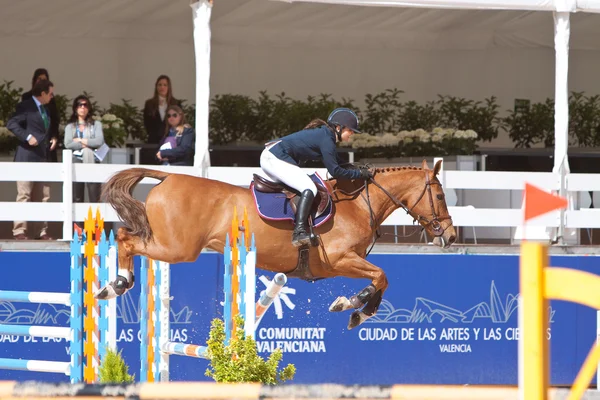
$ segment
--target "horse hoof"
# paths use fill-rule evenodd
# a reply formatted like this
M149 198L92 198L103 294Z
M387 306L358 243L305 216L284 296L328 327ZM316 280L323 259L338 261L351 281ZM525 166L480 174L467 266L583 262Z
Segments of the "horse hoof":
M330 305L329 310L331 312L339 312L347 310L353 308L350 302L346 297L342 296L340 296Z
M113 287L109 285L107 285L94 293L94 297L97 299L102 300L108 300L113 299L117 297L117 295Z
M117 279L100 289L94 293L94 298L102 300L110 300L122 295L129 290L133 286L133 282L131 283L125 278L121 276L117 276Z
M361 311L357 310L352 313L349 321L348 328L350 330L360 325L366 320L370 317L368 316Z

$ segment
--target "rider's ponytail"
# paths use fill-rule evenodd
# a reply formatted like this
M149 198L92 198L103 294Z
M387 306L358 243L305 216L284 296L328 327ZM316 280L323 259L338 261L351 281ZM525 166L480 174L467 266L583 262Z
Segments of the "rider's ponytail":
M321 119L314 119L306 126L302 129L312 129L324 126L328 127L333 133L335 128L325 121Z

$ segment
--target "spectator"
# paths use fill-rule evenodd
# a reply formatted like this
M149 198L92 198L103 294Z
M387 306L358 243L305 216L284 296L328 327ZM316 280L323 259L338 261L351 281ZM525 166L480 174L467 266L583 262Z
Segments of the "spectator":
M168 123L164 135L160 149L156 154L157 159L165 165L193 166L193 161L195 150L195 131L187 122L182 109L179 106L173 105L168 107L166 112Z
M167 107L171 105L177 105L181 106L180 101L173 97L171 82L170 78L165 75L160 75L155 83L154 96L145 102L144 111L144 124L147 134L147 143L152 144L159 144L164 134L166 127L166 120L165 118Z
M54 96L46 106L46 108L50 117L50 137L56 138L57 142L59 137L59 132L60 118L55 98ZM49 72L44 68L39 68L34 71L34 74L32 80L32 88L40 80L44 79L49 80ZM58 145L55 149L49 152L49 161L57 162L57 157ZM32 98L32 90L22 93L21 101L22 101Z
M46 79L41 79L34 86L32 90L32 97L19 103L15 113L9 120L6 126L20 141L16 151L14 162L49 162L49 152L56 148L57 142L56 137L52 137L50 131L51 120L48 111L45 106L50 102L54 94L53 83ZM50 198L50 186L44 182L17 181L17 202L26 202L31 201L32 195L42 189L42 202L47 202ZM27 221L14 221L13 235L16 240L27 240ZM47 240L53 240L47 233L48 223L44 221L38 239Z
M93 111L91 101L84 95L79 95L74 99L72 107L72 114L65 128L65 148L69 149L73 151L73 162L78 163L97 163L102 162L96 157L95 150L101 147L105 144L103 134L102 122L93 120ZM85 196L85 186L87 183L89 202L96 203L100 201L101 183L79 182L73 183L73 202L78 203L84 202Z

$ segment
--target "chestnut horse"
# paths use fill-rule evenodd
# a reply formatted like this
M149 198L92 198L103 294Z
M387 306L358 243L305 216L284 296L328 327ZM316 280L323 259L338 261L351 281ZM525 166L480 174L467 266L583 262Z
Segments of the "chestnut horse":
M117 234L119 270L128 269L131 274L131 280L120 278L96 292L96 298L107 299L121 295L133 286L133 255L140 255L171 263L190 262L195 261L205 247L223 254L227 232L230 228L234 205L239 210L247 209L250 226L257 243L257 267L274 272L283 272L291 275L298 260L299 251L291 243L292 224L288 221L270 221L262 219L258 213L250 190L219 181L204 178L140 168L133 168L119 172L103 185L103 198L112 205L125 225ZM335 215L314 230L319 237L318 246L310 248L308 263L311 275L316 279L340 276L369 279L372 283L350 298L338 297L330 307L330 311L354 310L347 328L352 329L376 313L388 284L385 271L365 260L367 249L372 242L377 228L395 210L402 206L434 239L434 245L449 247L457 236L449 215L441 185L436 176L441 168L440 160L431 171L424 160L421 167L400 167L376 168L372 179L365 186L365 180L327 180L332 197ZM151 189L144 204L130 195L135 185L147 176L162 181Z

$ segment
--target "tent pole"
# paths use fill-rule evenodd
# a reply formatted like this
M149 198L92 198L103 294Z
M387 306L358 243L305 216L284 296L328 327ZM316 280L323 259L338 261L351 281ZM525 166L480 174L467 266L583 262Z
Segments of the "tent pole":
M191 0L190 3L193 13L193 31L195 55L196 73L196 110L195 115L196 119L195 123L196 141L195 146L194 167L200 168L200 176L208 177L208 170L210 166L209 141L209 123L210 87L210 72L211 32L210 23L212 8L212 0Z
M569 48L570 26L570 12L553 12L554 21L556 70L555 68L555 140L553 173L558 173L560 177L560 186L559 195L566 198L566 176L570 172L568 159L569 107L568 76ZM560 210L560 216L559 227L554 240L559 244L564 244L565 228L565 210Z

